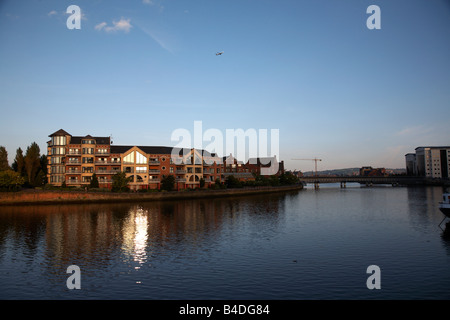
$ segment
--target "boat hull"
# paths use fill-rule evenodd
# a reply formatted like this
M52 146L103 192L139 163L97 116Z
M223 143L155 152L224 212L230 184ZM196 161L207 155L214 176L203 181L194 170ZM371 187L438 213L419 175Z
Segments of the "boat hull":
M439 207L440 211L446 216L450 218L450 205L446 204L448 205L442 205L442 203Z

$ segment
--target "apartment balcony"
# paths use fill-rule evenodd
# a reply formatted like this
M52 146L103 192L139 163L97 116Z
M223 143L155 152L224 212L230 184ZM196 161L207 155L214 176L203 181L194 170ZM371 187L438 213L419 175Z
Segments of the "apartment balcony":
M160 170L154 169L150 169L149 172L149 174L160 174Z
M96 150L95 155L98 156L109 156L110 154L110 152L97 152Z
M99 184L113 183L112 182L114 181L111 179L99 179Z
M151 165L160 165L160 161L158 160L149 160L148 164Z
M81 164L81 161L77 161L71 160L73 161L70 160L65 163L70 165L71 164Z
M66 155L75 156L81 156L82 155L81 152L73 152L69 151Z
M148 181L149 184L154 183L160 183L160 179L152 179Z
M185 174L188 172L186 170L182 169L177 169L176 172L176 174Z
M81 174L81 170L70 170L66 171L66 174L70 174L68 175L73 174Z
M97 175L110 174L115 174L121 171L119 170L99 170L95 172Z
M184 178L176 178L176 182L186 182L186 179Z
M95 161L95 164L98 165L120 165L121 163L117 161L97 161L99 160ZM124 164L126 164L125 162Z
M68 185L72 185L78 184L82 183L78 180L67 180L66 183Z

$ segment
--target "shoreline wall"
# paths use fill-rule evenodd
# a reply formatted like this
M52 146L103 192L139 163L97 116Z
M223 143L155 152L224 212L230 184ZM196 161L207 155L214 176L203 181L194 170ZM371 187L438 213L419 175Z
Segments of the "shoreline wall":
M68 203L100 203L144 201L157 201L187 199L214 198L223 197L245 195L251 195L290 191L294 191L303 189L303 185L272 187L259 187L230 189L185 191L138 193L129 192L125 193L101 192L66 191L44 190L30 190L15 192L0 192L0 206L5 205L51 204Z

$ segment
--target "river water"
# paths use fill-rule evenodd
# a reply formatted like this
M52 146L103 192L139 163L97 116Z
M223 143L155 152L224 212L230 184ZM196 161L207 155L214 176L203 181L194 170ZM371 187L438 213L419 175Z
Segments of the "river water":
M215 199L111 204L14 206L0 207L0 299L263 299L286 300L322 299L450 299L450 238L445 231L445 222L439 227L444 215L437 209L443 190L439 187L362 187L350 184L343 190L337 185L324 185L318 190L309 187L297 192ZM65 283L70 275L66 270L71 264L80 267L80 290L69 290ZM371 274L366 271L370 265L378 265L380 289L368 289L367 281Z

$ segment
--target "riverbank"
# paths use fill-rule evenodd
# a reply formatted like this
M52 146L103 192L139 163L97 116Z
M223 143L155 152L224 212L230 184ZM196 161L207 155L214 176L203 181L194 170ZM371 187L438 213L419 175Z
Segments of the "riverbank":
M0 193L0 205L46 204L69 203L96 203L103 202L107 203L116 202L153 201L188 199L211 198L246 195L293 191L304 189L302 184L298 185L273 187L259 187L212 190L211 189L190 191L157 192L141 193L134 193L130 192L124 193L102 192L65 191L53 190L30 190L15 192L6 192Z

